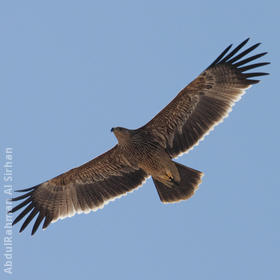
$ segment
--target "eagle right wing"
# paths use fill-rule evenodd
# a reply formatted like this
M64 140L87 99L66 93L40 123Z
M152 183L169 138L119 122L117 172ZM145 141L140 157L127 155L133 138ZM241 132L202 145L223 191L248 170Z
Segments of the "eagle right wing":
M124 157L116 145L115 147L105 153L83 165L73 169L41 184L31 188L20 190L20 192L28 192L20 196L13 198L12 201L16 201L24 199L25 200L13 208L10 212L15 212L25 207L13 222L13 226L29 213L22 226L19 232L23 231L33 218L38 214L32 230L32 236L44 219L43 228L46 228L50 223L66 217L70 217L77 213L85 212L86 213L102 208L106 204L114 199L134 190L142 184L148 176L143 170L130 165Z
M238 54L239 50L247 43L249 39L247 39L230 52L231 45L223 51L219 57L203 72L185 88L181 90L177 96L161 111L149 122L141 129L147 130L153 137L168 153L173 158L189 150L203 139L205 135L227 116L235 102L237 102L248 87L253 84L260 82L250 78L265 75L268 73L258 72L249 73L245 72L270 63L265 62L246 65L248 63L267 54L262 53L246 58L243 57L260 45L256 44Z

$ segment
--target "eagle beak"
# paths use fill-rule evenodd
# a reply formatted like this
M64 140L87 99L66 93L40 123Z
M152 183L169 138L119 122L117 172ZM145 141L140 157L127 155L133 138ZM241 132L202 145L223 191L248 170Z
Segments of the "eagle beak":
M115 131L114 130L114 128L111 128L111 132Z

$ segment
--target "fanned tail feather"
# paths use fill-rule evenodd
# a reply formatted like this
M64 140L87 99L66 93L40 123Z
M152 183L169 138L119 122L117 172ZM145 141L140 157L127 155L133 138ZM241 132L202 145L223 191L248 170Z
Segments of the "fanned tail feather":
M161 182L153 178L154 183L158 192L160 199L163 203L173 203L190 198L195 192L197 190L202 178L203 174L202 172L193 169L178 163L175 163L180 175L181 179L180 183L174 183L172 187L168 186Z

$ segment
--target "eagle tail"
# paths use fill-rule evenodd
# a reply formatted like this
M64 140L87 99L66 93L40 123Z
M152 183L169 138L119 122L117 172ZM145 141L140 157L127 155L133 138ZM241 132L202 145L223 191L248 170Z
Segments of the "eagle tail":
M170 188L170 181L168 186L161 182L153 178L154 183L158 192L160 199L163 203L173 203L190 198L195 192L197 190L203 176L203 173L183 165L175 162L177 168L179 172L181 180L179 183L175 182Z

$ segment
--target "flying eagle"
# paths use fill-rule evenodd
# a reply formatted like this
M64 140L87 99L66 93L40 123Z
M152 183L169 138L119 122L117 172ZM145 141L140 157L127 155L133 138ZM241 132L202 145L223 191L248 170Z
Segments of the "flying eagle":
M151 176L158 192L160 199L163 203L172 203L190 198L199 187L203 173L171 160L188 151L202 140L204 136L227 116L235 102L239 100L247 88L260 81L250 78L269 74L261 72L246 72L250 70L269 64L268 62L249 64L248 63L265 55L265 52L247 58L243 58L261 44L256 44L243 51L239 52L249 40L248 38L230 52L231 45L224 50L213 63L185 88L161 111L148 123L137 129L129 129L117 127L111 129L119 143L108 151L94 159L80 166L36 186L18 191L27 193L11 199L14 201L24 200L9 212L15 212L25 207L19 215L13 220L13 225L17 223L28 214L20 229L21 233L33 218L37 215L32 231L32 236L43 220L43 229L47 228L50 223L82 212L86 213L102 208L105 204L138 188L147 178Z

